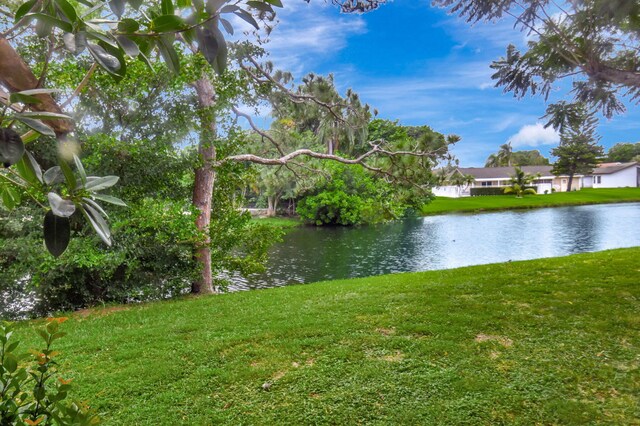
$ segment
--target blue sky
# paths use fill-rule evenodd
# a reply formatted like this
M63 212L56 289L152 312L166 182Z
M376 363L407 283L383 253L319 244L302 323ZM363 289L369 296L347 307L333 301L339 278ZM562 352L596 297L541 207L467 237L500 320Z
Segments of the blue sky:
M533 97L519 100L492 85L490 63L504 54L509 42L523 47L526 41L525 34L513 29L511 22L503 21L492 24L478 24L472 27L444 10L431 7L429 0L395 0L376 11L361 15L341 15L337 8L319 0L307 3L302 0L287 0L279 16L280 23L273 31L266 48L277 67L289 70L299 77L310 72L322 74L333 73L337 84L342 93L348 88L355 90L364 101L379 111L379 117L396 120L405 125L428 125L440 132L459 134L463 139L452 150L463 166L482 166L487 156L498 149L499 145L511 140L515 150L538 149L545 155L558 143L558 136L550 129L544 129L540 119L546 107L543 98ZM606 149L619 141L639 141L640 106L630 105L626 114L609 121L603 119L599 130L602 137L601 143ZM567 97L566 84L552 94L552 100Z

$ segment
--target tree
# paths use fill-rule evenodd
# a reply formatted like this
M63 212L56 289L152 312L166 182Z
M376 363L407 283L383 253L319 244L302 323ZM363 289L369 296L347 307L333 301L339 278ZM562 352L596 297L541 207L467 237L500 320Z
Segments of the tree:
M510 186L506 187L503 193L507 194L511 193L515 194L516 198L522 198L526 194L536 194L536 190L532 188L527 188L538 176L525 173L520 167L516 167L514 175L511 176L510 181Z
M568 175L568 180L567 191L571 191L574 175L590 173L597 164L599 157L603 156L603 151L602 147L596 144L597 139L595 132L596 120L584 112L582 114L584 119L579 126L567 127L561 134L561 140L559 146L553 149L550 153L558 159L553 165L552 172L556 175L560 175L564 174Z
M222 30L233 34L233 27L227 18L231 15L245 21L258 30L270 31L276 8L282 6L280 0L240 0L232 3L225 0L189 1L161 0L159 4L142 0L115 0L108 2L85 0L72 4L65 0L31 0L3 8L4 15L14 18L15 25L9 25L0 35L0 99L6 107L42 112L37 116L21 116L22 122L64 141L69 139L74 124L62 113L84 89L95 73L104 72L118 82L125 78L131 61L139 60L153 67L157 54L176 76L182 71L181 52L185 50L205 59L211 68L201 67L189 82L195 92L198 106L199 160L196 170L192 203L199 211L197 226L206 238L195 249L195 254L201 265L201 277L193 284L192 292L213 292L211 261L211 209L217 169L232 163L254 162L259 164L280 166L292 163L303 157L363 165L372 171L403 180L408 177L390 170L405 156L412 162L437 157L436 153L413 147L409 150L394 150L383 140L368 141L367 149L353 158L337 155L333 143L327 154L304 148L267 157L249 153L237 153L227 150L224 157L220 156L218 122L233 111L237 117L245 117L257 134L263 134L236 105L254 95L273 99L273 92L280 91L293 100L322 106L340 117L335 111L343 106L326 104L312 95L289 90L253 57L254 50L246 49L238 55L238 69L246 85L235 97L221 97L219 85L223 83L229 52ZM68 99L62 102L46 87L49 64L73 57L82 62L88 57L92 64L84 77ZM83 179L83 169L79 159L68 165L69 158L60 160L60 170L65 171L65 185L75 188L77 179ZM344 12L364 12L379 6L377 1L358 0L333 1ZM13 150L12 163L24 147L17 133L3 131L3 151ZM98 209L89 219L105 242L110 242L110 233L104 213ZM25 56L19 48L33 33L40 38L40 55ZM69 191L62 189L49 207L41 203L45 211L62 203L69 206L80 201L63 195ZM66 232L54 236L60 254L68 243L70 233ZM356 97L349 97L348 107L356 107L359 102ZM278 141L268 136L265 141L278 147ZM56 223L58 215L48 213L51 223ZM34 181L28 192L40 186ZM23 93L34 88L39 92ZM33 70L39 70L38 77Z
M525 52L520 52L513 44L507 47L506 56L490 65L495 71L493 78L498 86L520 98L530 93L534 95L539 94L547 98L558 81L571 79L573 102L560 102L550 105L547 109L548 124L558 129L569 119L576 121L577 104L585 104L589 111L600 111L607 119L626 110L620 96L625 96L633 102L640 102L640 40L637 36L640 29L640 4L635 0L580 0L560 3L536 0L520 1L510 0L433 0L433 4L447 8L453 13L457 13L471 23L496 20L506 16L514 18L518 27L532 37Z
M635 143L620 143L616 144L609 149L607 155L607 160L613 162L623 162L638 161L636 158L640 157L640 142Z
M492 154L488 157L484 167L498 167L511 166L513 153L511 143L509 143L501 145L499 150L496 154Z
M513 165L522 166L550 165L549 160L540 154L539 150L527 150L525 151L512 151L510 158ZM485 163L485 167L497 167L508 166L508 164L501 163L500 158L498 154L491 154L487 159Z

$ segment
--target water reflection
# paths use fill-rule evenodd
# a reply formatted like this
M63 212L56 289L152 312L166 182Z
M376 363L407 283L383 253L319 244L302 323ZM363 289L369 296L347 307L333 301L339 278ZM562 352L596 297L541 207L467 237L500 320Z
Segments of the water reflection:
M294 230L286 236L284 242L274 247L270 254L268 272L244 278L236 277L231 290L270 287L298 283L376 275L390 273L441 269L480 264L566 255L575 253L623 247L640 246L640 203L632 203L502 212L496 213L436 216L410 220L385 225L355 228L324 228L306 227Z

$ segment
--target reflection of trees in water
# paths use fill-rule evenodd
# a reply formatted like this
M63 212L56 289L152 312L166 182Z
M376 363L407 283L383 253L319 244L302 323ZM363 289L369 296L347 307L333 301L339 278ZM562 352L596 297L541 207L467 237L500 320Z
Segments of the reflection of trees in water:
M563 228L563 233L561 241L565 248L567 253L570 254L596 250L599 235L602 210L598 209L569 208L563 216L562 223L558 225Z

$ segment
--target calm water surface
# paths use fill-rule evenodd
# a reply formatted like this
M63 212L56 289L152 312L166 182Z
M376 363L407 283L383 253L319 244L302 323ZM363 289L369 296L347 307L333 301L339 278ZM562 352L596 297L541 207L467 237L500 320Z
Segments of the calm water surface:
M489 213L434 216L377 226L369 226L352 229L339 227L331 228L300 227L284 236L284 242L276 245L271 251L267 273L244 278L235 278L232 290L270 287L334 279L361 277L391 273L442 269L481 264L559 256L624 247L640 246L640 203L583 206Z

